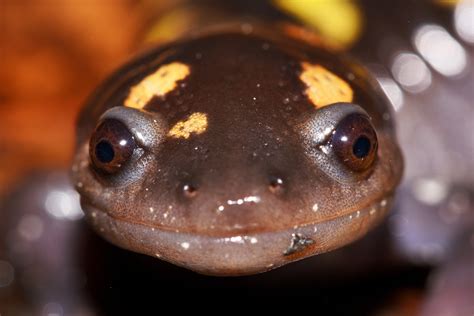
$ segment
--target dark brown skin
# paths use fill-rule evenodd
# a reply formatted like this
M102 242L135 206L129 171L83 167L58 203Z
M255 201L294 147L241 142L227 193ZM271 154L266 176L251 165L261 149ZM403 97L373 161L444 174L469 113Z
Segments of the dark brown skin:
M73 176L87 217L100 235L117 245L138 252L158 257L201 273L217 275L238 275L262 272L302 258L332 250L359 238L381 220L389 208L402 172L402 159L394 137L387 103L373 82L361 68L335 54L279 34L265 33L256 28L250 35L230 30L201 35L157 49L127 65L104 84L91 99L80 117L78 144L73 170ZM315 105L308 97L305 84L300 78L303 62L320 65L348 83L354 92L352 103L336 103L325 106ZM161 96L154 96L141 110L124 105L132 88L162 66L177 62L189 66L189 74L177 83L175 88ZM127 148L123 157L119 147L115 147L114 167L104 169L97 162L94 128L107 120L121 122L130 133L136 146L130 156ZM362 133L371 140L369 153L363 162L353 161L351 144L347 149L333 136L345 128L355 140ZM193 117L198 112L207 118L204 130L191 132L187 137L172 137L172 127ZM358 117L355 128L338 125L351 114Z

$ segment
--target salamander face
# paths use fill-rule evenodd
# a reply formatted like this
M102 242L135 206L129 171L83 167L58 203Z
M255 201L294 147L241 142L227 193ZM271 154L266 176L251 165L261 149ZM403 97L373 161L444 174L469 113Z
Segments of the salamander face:
M267 270L305 257L335 249L361 237L383 217L389 206L402 169L401 156L393 136L385 101L361 69L325 50L279 35L245 35L235 31L202 36L172 44L150 53L126 66L105 83L91 99L80 119L78 146L73 169L73 177L89 220L101 235L119 246L166 260L202 273L222 275L250 274Z

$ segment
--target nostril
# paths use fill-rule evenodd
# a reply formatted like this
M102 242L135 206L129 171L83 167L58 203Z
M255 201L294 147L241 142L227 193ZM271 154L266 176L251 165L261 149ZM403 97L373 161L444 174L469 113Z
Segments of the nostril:
M271 177L269 187L269 189L272 193L276 194L280 194L283 192L284 188L284 182L282 178L278 177Z
M194 186L190 184L184 184L182 188L184 195L188 198L192 198L196 196L197 192L197 188Z

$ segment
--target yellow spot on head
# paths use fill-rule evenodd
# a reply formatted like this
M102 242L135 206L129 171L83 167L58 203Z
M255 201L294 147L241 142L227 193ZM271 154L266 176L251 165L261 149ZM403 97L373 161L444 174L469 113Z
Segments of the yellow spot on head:
M316 108L324 107L324 106L339 102L352 102L353 98L353 91L348 83L320 65L315 65L304 62L302 64L303 71L300 75L300 79L304 82L307 87L306 92L307 95Z
M161 66L158 70L142 79L139 83L131 88L128 96L124 103L125 106L138 109L143 109L148 102L155 96L163 96L167 93L175 89L177 85L175 84L180 80L182 80L188 76L190 72L190 70L188 66L182 63L176 62L172 62L172 63Z
M169 130L168 136L175 138L183 138L188 139L192 133L200 134L206 131L208 124L207 115L203 113L197 112L191 115L186 120L180 121L174 125L170 131Z

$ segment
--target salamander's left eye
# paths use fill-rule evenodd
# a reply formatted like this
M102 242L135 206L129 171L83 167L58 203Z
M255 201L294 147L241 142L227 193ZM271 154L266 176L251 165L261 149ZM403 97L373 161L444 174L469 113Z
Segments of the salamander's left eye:
M357 172L362 172L368 170L373 164L375 160L378 146L376 133L367 116L358 113L354 113L347 116L339 122L331 139L331 145L336 155L341 162L351 170Z
M121 167L129 161L136 147L136 143L133 135L123 123L115 119L106 119L97 127L92 136L90 142L89 152L92 164L95 169L104 173L109 174L115 173L121 169Z

